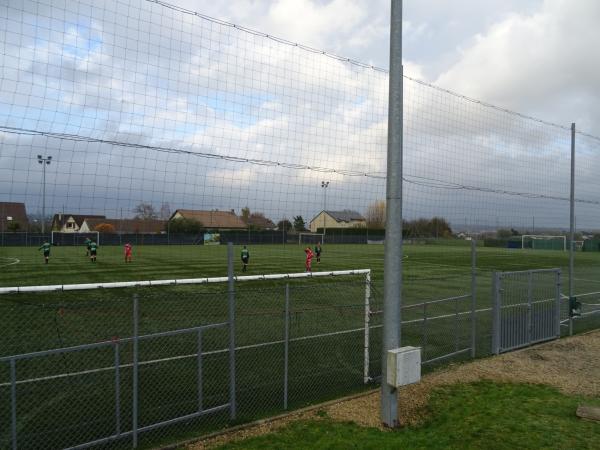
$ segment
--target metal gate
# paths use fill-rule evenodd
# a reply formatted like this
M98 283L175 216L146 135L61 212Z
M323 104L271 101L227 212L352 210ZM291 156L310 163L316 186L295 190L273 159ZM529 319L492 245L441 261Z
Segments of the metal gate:
M535 270L508 272L495 272L493 281L492 306L493 319L492 340L492 352L497 354L560 337L560 303L561 269L540 269Z

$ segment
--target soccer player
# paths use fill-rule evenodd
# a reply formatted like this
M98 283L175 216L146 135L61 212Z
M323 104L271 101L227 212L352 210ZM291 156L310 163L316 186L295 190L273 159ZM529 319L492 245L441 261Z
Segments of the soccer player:
M92 241L88 238L90 237L86 237L84 243L86 247L86 256L89 256L90 254L90 245Z
M132 246L130 243L126 243L124 247L125 262L127 263L131 263L132 261Z
M313 252L312 251L308 246L305 250L306 255L306 259L305 264L306 272L312 272L312 259L314 256Z
M45 264L48 264L49 260L51 245L47 240L44 240L44 242L41 247L39 247L38 251L43 249L43 253L45 261Z
M97 245L95 241L93 240L92 240L89 247L90 257L91 262L95 263L96 262L97 254Z
M243 248L241 252L241 258L243 266L242 271L245 272L247 271L247 267L249 262L250 254L246 246L243 246Z
M322 250L319 242L318 241L315 247L314 252L316 256L316 260L320 265L320 258Z

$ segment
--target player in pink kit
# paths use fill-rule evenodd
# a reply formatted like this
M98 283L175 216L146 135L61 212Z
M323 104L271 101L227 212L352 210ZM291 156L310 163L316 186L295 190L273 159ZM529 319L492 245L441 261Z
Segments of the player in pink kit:
M124 247L125 262L127 263L131 263L132 261L132 247L130 243L126 243Z
M314 256L314 254L311 249L307 247L305 250L306 256L306 263L305 261L306 272L312 272L312 260Z

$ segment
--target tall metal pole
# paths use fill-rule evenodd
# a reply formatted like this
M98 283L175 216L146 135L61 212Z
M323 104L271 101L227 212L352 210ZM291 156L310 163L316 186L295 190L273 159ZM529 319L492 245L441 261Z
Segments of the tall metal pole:
M45 232L45 208L46 186L46 165L50 164L52 160L52 156L41 157L43 155L37 155L37 162L43 166L43 181L42 204L42 221L41 219L42 236Z
M575 123L571 123L571 158L570 191L570 234L569 257L569 287L568 285L569 293L569 335L573 335L573 320L571 312L571 304L574 293L574 246L575 224L575 147L576 127Z
M393 427L398 426L398 406L397 389L387 384L387 351L400 346L401 330L402 253L402 154L403 120L403 79L402 56L402 0L391 0L390 56L388 127L387 175L386 198L386 230L384 268L384 303L381 408L381 419L384 426Z
M234 268L234 264L233 260L234 256L232 242L228 242L227 252L228 266L227 264L228 276L228 311L229 333L229 395L230 417L232 421L236 419L236 366L235 343L235 301Z
M324 245L324 241L326 232L326 212L325 214L326 208L326 197L327 189L330 183L330 181L324 182L326 181L322 181L321 186L323 188L324 192L323 214L323 231L322 242Z

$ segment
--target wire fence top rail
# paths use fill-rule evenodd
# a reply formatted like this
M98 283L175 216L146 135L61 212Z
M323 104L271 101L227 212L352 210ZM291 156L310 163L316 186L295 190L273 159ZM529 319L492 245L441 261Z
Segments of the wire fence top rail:
M68 284L52 285L24 286L4 287L0 288L0 294L9 294L31 292L48 292L101 289L137 287L162 286L184 285L195 284L207 284L227 282L230 278L226 277L210 277L183 279L153 280L98 283ZM343 276L350 275L364 275L372 273L370 269L358 269L354 270L348 270L275 274L250 275L246 276L234 276L233 280L237 282L278 280L291 279L311 278Z

